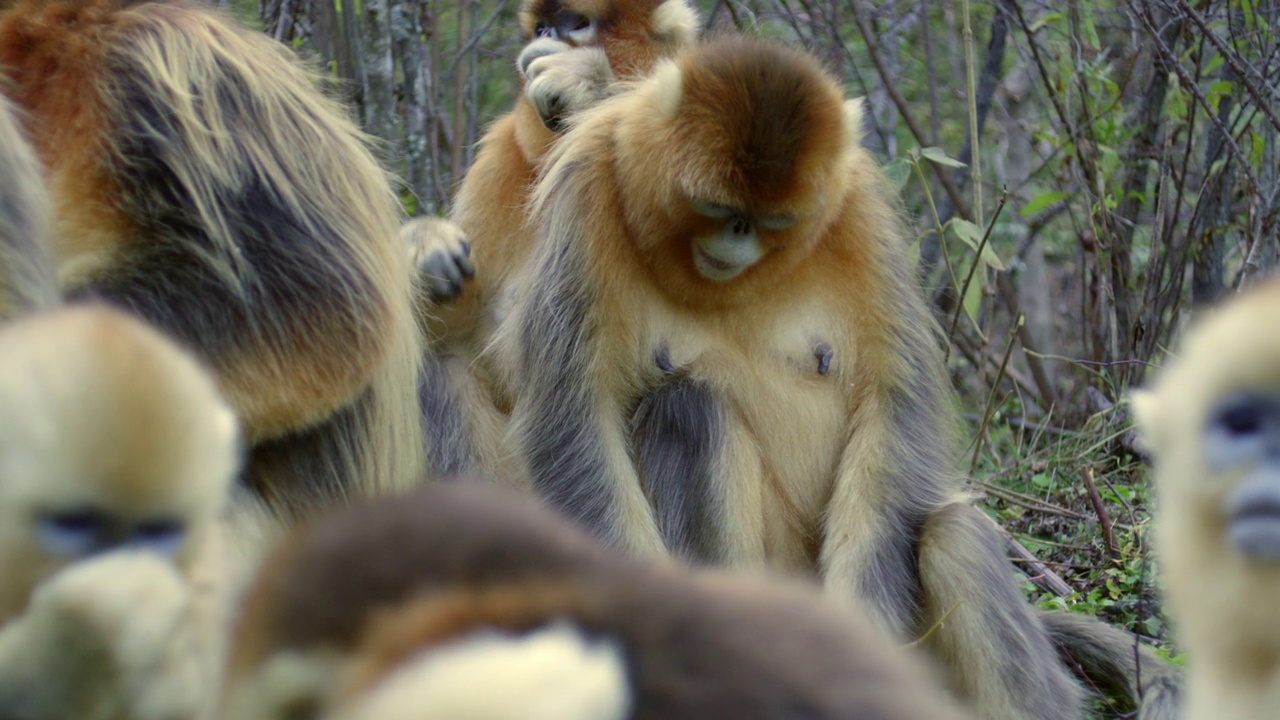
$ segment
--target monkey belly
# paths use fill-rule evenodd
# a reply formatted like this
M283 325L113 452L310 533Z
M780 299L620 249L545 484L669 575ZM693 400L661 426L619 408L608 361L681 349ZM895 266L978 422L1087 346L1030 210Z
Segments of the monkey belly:
M849 409L846 397L830 372L831 360L815 356L814 347L825 343L807 342L761 352L739 352L740 344L718 335L712 328L688 329L675 342L659 344L651 360L663 376L657 381L660 394L689 386L704 388L716 408L713 429L690 433L689 416L697 413L687 404L669 409L671 413L684 412L684 430L670 442L711 447L687 447L686 453L713 455L709 473L675 465L660 470L682 476L663 480L683 486L675 492L694 494L716 538L701 537L692 547L676 542L677 551L699 560L732 564L762 564L792 570L813 571L821 545L824 508L830 497L839 458L848 438ZM669 494L650 492L651 501L659 502ZM706 536L705 527L694 532ZM665 508L655 507L660 517Z

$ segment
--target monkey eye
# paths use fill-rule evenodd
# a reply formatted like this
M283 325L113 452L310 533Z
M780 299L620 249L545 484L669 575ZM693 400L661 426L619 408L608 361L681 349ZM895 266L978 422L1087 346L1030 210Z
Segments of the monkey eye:
M1243 392L1225 398L1210 413L1205 435L1206 458L1216 467L1223 468L1242 462L1262 460L1264 455L1280 453L1280 398L1251 392Z
M185 533L185 527L180 521L166 519L146 522L137 525L130 542L142 549L149 550L167 556L176 554L182 543Z
M543 21L537 21L534 27L533 34L535 38L550 37L555 35L554 30Z
M566 10L562 10L555 19L556 31L559 38L578 46L587 45L593 42L595 38L595 24L591 19L581 14Z
M699 215L710 219L723 220L739 215L738 211L731 207L725 205L699 200L692 200L691 205L694 212Z
M89 554L98 549L102 543L107 523L102 513L92 509L78 509L74 510L50 513L37 520L35 530L36 539L48 554L60 557L76 557Z
M776 231L786 230L795 224L797 218L787 215L780 215L776 216L765 217L758 219L757 224L765 230Z

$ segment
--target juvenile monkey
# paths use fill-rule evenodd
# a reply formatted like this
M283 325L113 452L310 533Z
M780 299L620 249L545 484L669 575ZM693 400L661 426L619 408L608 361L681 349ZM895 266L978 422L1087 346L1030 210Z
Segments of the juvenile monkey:
M672 551L697 561L733 565L767 565L818 574L830 597L867 603L877 624L904 642L918 639L942 665L952 688L986 718L1077 718L1082 694L1052 644L1092 637L1071 624L1049 634L1013 583L997 537L963 495L956 460L956 417L936 329L905 256L906 243L877 165L861 144L861 109L808 54L738 37L702 43L659 67L631 91L574 116L569 131L553 148L533 199L538 241L495 344L517 391L510 434L537 492L599 538L638 555ZM1095 636L1120 633L1095 622Z
M1177 635L1189 656L1186 720L1242 720L1274 717L1280 704L1280 637L1271 602L1280 597L1280 332L1274 331L1274 317L1280 306L1280 282L1274 279L1226 302L1197 321L1184 337L1180 353L1160 371L1152 389L1134 393L1133 401L1144 441L1153 454L1158 504L1157 533L1167 601Z
M332 515L289 537L264 564L237 626L222 717L249 720L287 717L300 709L329 720L395 720L420 717L637 719L964 718L923 669L852 612L824 604L817 592L777 579L737 577L636 560L602 547L533 501L472 483L454 483L427 488Z
M439 370L437 386L454 391L435 404L449 408L451 402L461 409L427 418L429 437L471 437L469 453L459 458L458 443L438 443L446 471L471 468L504 477L513 474L498 450L510 399L501 395L487 357L482 353L506 304L505 289L513 273L528 261L534 231L528 220L528 204L541 160L558 135L555 131L565 119L610 95L617 80L634 80L647 74L659 59L671 56L694 40L699 19L686 0L522 0L519 15L521 31L528 43L517 60L523 88L514 108L488 128L458 192L451 218L457 231L432 219L412 221L405 232L431 292L419 301L429 306L427 330ZM467 283L458 272L469 253L476 279Z
M225 613L216 521L240 462L235 416L208 375L187 352L136 319L106 306L88 305L33 314L0 328L0 717L18 720L175 720L194 719L211 708L224 649Z
M53 203L53 249L61 291L71 300L98 299L141 315L193 349L215 373L220 389L234 407L250 450L242 481L276 516L292 517L335 498L409 485L419 480L422 464L420 421L412 393L421 353L411 305L410 270L398 236L399 207L390 185L344 110L320 94L312 77L286 48L197 2L116 0L7 0L0 4L0 74L46 172Z

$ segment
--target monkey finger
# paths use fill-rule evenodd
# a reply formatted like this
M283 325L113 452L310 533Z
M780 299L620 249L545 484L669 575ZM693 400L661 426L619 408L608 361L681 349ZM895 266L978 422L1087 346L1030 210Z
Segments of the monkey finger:
M537 71L533 67L536 60L573 49L567 43L549 38L543 38L534 41L524 47L517 59L517 68L521 75L525 77L526 82L532 82L536 77L537 72L546 67L545 63Z
M465 283L464 274L456 257L447 251L440 250L430 254L422 264L420 272L428 289L430 299L434 302L446 302L454 300L462 293ZM470 268L470 262L465 257L461 260Z

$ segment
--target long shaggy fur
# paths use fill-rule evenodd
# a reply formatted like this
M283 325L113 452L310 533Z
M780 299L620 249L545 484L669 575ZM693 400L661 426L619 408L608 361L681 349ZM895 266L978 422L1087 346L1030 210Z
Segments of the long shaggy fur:
M859 718L956 720L966 716L924 670L850 609L827 606L812 589L781 580L697 572L665 563L643 563L603 548L534 501L465 482L430 487L337 514L295 534L267 559L237 628L223 717L246 720L288 717L289 708L307 707L326 720L366 718L363 708L452 708L443 716L486 718L535 717L534 712L562 703L555 716L668 720L767 720ZM528 680L549 674L562 676L551 688ZM557 653L534 652L554 637ZM486 654L501 663L473 664ZM566 662L589 666L570 673Z
M0 319L7 319L27 311L50 307L58 302L59 294L49 249L50 207L38 162L21 129L10 103L0 94ZM5 80L0 75L0 92Z
M516 303L499 332L496 350L517 395L509 435L539 494L601 538L636 553L672 551L705 562L778 567L818 574L831 597L868 604L877 623L905 642L920 638L946 671L950 685L986 718L1075 718L1082 696L1042 625L1017 591L993 531L973 518L956 467L958 421L942 361L941 339L905 256L906 243L880 170L861 142L859 104L843 101L840 85L803 52L739 38L723 38L686 52L625 93L571 119L572 130L552 149L533 200L539 235L533 258L515 286ZM761 259L727 282L710 281L699 268L694 242L728 224L698 209L711 205L754 222L788 226L760 231Z
M458 192L451 217L468 239L477 275L455 302L430 307L433 348L452 385L463 398L465 431L473 440L472 467L492 475L512 477L512 468L499 447L511 403L484 351L507 304L507 288L512 274L528 262L534 231L528 217L528 203L542 158L558 136L544 125L526 91L521 93L513 109L493 123L479 143L477 155ZM564 76L554 84L579 83L581 72L593 71L591 60L603 54L607 64L604 70L622 81L644 77L661 57L669 57L691 42L696 34L697 17L684 0L524 0L519 11L521 31L526 41L533 39L536 22L555 23L558 12L574 12L597 23L594 39L582 48L564 44L561 52L539 59L538 63L554 63ZM612 88L595 88L601 96Z
M386 177L367 149L364 138L287 49L195 2L132 2L128 0L20 0L0 10L0 66L47 172L54 205L54 245L60 284L70 298L97 297L139 313L193 347L213 367L253 446L244 481L279 512L294 513L334 496L406 486L421 473L420 425L413 390L420 352L411 305L410 271L398 238L399 208Z

